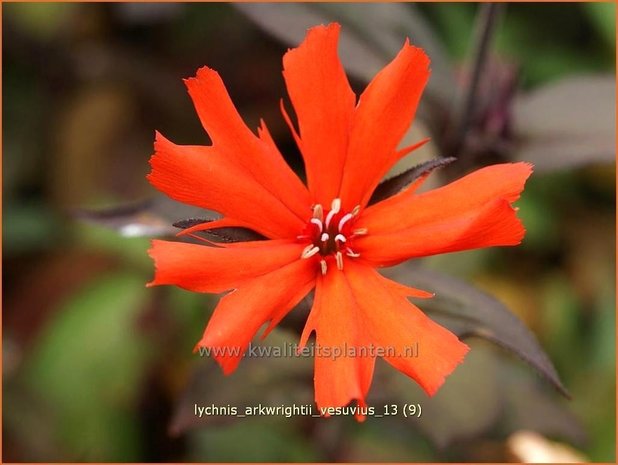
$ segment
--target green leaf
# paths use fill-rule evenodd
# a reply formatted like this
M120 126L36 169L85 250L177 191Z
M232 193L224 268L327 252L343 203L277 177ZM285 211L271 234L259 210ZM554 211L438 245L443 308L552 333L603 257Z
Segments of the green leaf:
M308 441L300 428L290 428L290 420L271 417L256 417L196 432L189 436L189 440L192 446L189 460L193 462L235 462L239 463L254 462L309 462L320 461L320 457L312 443Z
M599 32L610 46L615 50L616 42L616 24L615 20L616 14L616 4L612 2L592 2L590 3L584 3L580 4L594 24Z
M119 461L137 461L137 424L132 410L136 394L147 367L146 363L150 356L150 348L144 335L140 334L137 318L144 305L147 296L142 276L124 273L118 273L91 284L61 306L46 328L25 367L25 383L35 396L43 400L55 417L58 438L76 460Z
M3 229L3 244L6 256L15 255L25 252L30 252L47 248L60 239L60 222L50 209L35 204L17 203L6 203L2 221Z
M515 160L522 160L534 163L536 172L548 171L571 168L594 163L615 163L615 104L616 96L614 75L585 75L566 78L519 97L516 101L513 110L514 131L517 145L514 155Z
M5 13L10 20L16 24L27 33L32 35L40 40L49 40L62 31L65 30L71 19L76 13L77 5L72 5L68 3L41 3L25 4L15 3L7 6Z

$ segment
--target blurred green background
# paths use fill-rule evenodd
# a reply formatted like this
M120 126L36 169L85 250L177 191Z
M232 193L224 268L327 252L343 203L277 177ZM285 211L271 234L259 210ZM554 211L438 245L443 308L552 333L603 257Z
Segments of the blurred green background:
M473 355L452 378L450 392L437 396L435 410L420 427L414 421L370 419L361 425L351 419L275 418L195 420L191 414L192 405L312 402L311 365L297 360L245 361L234 375L225 379L211 363L191 354L217 298L169 288L145 289L153 274L146 237L126 238L111 229L75 220L76 208L102 208L148 198L155 193L145 179L155 128L179 144L208 143L181 81L205 64L219 71L246 122L254 129L261 115L294 166L298 165L290 135L279 113L279 98L286 95L281 73L281 58L287 47L230 4L9 4L3 4L3 461L490 461L525 460L512 450L510 439L517 430L537 431L545 440L566 443L590 461L615 461L615 166L613 152L562 167L559 149L551 168L534 174L519 205L528 233L522 247L442 256L425 260L427 266L461 277L499 298L535 332L572 396L571 402L562 398L519 361L486 343L473 341ZM517 70L517 91L523 95L577 74L615 74L615 6L609 3L509 4L498 25L492 55ZM399 6L431 30L459 77L468 70L477 4L425 4ZM411 380L377 375L371 390L376 402L418 395ZM590 122L574 92L563 95L562 104L576 115L581 112L581 127ZM272 336L274 341L295 341L295 334L282 330ZM607 134L577 135L596 147ZM401 40L410 33L414 43L415 24L397 31ZM302 37L303 30L291 21L288 28ZM485 163L476 153L475 167ZM439 148L441 134L432 134ZM363 88L357 75L352 85ZM614 103L616 94L602 96Z

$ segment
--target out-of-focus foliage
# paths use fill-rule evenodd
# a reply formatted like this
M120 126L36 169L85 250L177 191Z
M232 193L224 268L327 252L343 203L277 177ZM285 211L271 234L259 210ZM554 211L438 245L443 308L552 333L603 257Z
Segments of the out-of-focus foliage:
M205 64L219 71L246 122L254 129L261 115L293 168L303 169L277 105L285 91L279 67L286 47L277 37L298 43L308 25L333 19L345 22L341 56L353 74L353 86L359 91L374 71L393 56L407 35L431 52L434 75L410 144L431 134L430 157L447 156L443 140L451 108L439 107L467 82L478 4L281 5L261 6L288 19L286 29L277 29L271 13L268 34L248 18L246 8L221 4L4 4L3 8L3 377L4 461L114 460L119 461L389 461L507 461L509 434L515 430L535 430L552 440L569 443L594 462L615 460L615 166L613 162L615 92L608 85L615 71L615 4L508 4L497 25L489 77L479 89L488 109L528 109L496 136L484 120L473 128L482 143L474 146L468 167L494 162L497 157L536 157L538 167L518 205L528 233L522 247L432 257L421 264L476 285L506 305L535 333L573 399L567 402L516 358L473 339L471 358L457 370L437 396L427 400L414 383L379 363L370 404L418 402L426 409L421 421L371 418L361 425L352 418L195 418L193 405L312 402L311 362L300 359L246 359L232 377L224 377L212 362L191 354L217 298L170 288L144 289L153 273L148 240L78 221L74 212L145 202L154 192L145 179L155 128L182 144L208 143L181 81ZM171 233L173 221L202 216L180 205L153 201L145 219L134 211L102 222L125 233ZM524 139L542 142L549 137L556 143L549 150L517 151ZM274 345L297 340L293 332L283 329L272 334L263 344ZM487 90L509 90L512 83L514 94L507 107ZM304 316L301 310L284 325L297 326Z
M516 101L514 108L514 131L517 135L518 149L514 158L534 163L536 171L547 171L588 164L592 161L604 161L609 164L615 160L616 121L615 116L615 76L610 74L581 76L566 78L523 96Z

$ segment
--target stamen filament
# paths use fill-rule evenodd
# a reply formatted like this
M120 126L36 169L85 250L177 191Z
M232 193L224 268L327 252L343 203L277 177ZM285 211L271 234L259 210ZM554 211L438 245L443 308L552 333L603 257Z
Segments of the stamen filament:
M311 223L316 225L317 226L318 226L320 234L323 230L323 225L321 220L317 218L312 218L310 221Z
M321 204L316 204L313 208L313 218L314 218L320 221L321 224L323 220L323 208Z
M310 245L303 250L301 257L302 259L306 259L311 257L318 253L320 249L316 246Z
M343 227L347 222L353 218L353 214L349 213L345 215L344 215L339 222L338 226L338 230L341 231Z
M360 253L357 253L352 250L353 249L347 248L346 254L347 256L355 258L360 257Z
M328 214L326 218L325 225L328 228L333 217L338 213L339 213L341 206L341 200L337 198L332 201L331 209Z
M337 267L339 270L343 270L343 255L339 250L335 255L336 259Z
M326 275L327 271L327 263L323 258L320 262L321 270L322 275Z

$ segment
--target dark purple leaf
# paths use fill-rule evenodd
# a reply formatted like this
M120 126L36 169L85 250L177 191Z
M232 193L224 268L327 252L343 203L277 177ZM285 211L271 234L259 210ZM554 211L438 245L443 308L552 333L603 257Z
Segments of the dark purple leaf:
M578 418L561 402L553 397L536 380L526 376L512 366L505 364L499 367L498 375L502 382L502 386L505 396L504 424L509 432L525 430L533 430L546 436L563 438L579 447L584 446L587 436Z
M514 131L517 145L514 154L514 159L528 161L534 163L536 172L571 168L592 163L615 163L615 107L616 95L614 75L589 75L567 78L545 86L531 93L522 95L516 100L513 110Z
M430 314L432 318L463 338L472 337L479 337L490 341L510 351L532 366L562 394L569 399L569 394L561 382L555 368L535 337L517 317L508 310L506 306L493 297L465 282L438 272L415 266L408 263L390 271L396 274L397 280L418 288L436 293L435 298L424 300L419 304L420 308Z
M462 444L475 439L499 435L504 437L523 429L535 431L544 435L555 436L580 445L585 437L581 424L569 410L563 399L552 396L548 389L513 359L506 359L486 342L479 340L469 341L471 349L464 362L449 376L444 384L434 396L428 397L421 388L405 376L382 363L377 363L374 384L369 400L370 405L396 404L401 405L413 403L422 405L422 414L420 418L415 418L412 424L440 450L445 451L454 443ZM384 417L382 421L388 430L397 431L403 426L397 418Z
M369 401L370 405L380 405L395 404L401 406L408 404L421 404L422 415L411 423L438 448L444 449L454 442L480 437L487 433L498 421L504 404L503 393L497 373L497 364L496 355L481 344L475 344L462 365L453 372L435 395L431 398L414 382L388 365L382 363L376 364L376 377ZM393 418L391 425L395 429L402 429L401 419Z
M250 229L241 227L223 227L204 231L199 231L198 234L216 242L223 242L228 243L260 240L264 240L267 238ZM173 226L180 229L184 229L204 223L206 223L216 220L213 218L209 219L203 218L192 218L179 221L174 223Z
M417 179L423 175L429 173L435 169L443 167L451 163L457 159L453 157L441 158L430 160L415 166L397 175L387 179L379 184L369 200L369 205L377 203L399 193Z
M290 46L297 46L303 39L307 29L318 24L337 22L342 25L340 44L340 55L345 68L354 76L367 82L398 53L406 38L410 38L412 44L423 48L431 58L432 76L427 86L427 95L446 108L450 104L455 86L455 81L447 55L441 43L431 28L414 5L407 3L263 3L238 3L234 5L261 27ZM427 103L424 99L421 106Z

